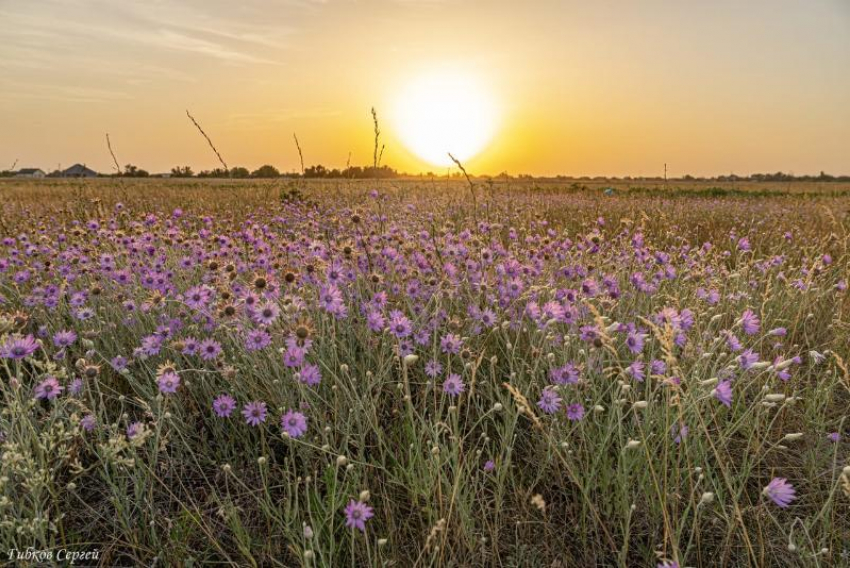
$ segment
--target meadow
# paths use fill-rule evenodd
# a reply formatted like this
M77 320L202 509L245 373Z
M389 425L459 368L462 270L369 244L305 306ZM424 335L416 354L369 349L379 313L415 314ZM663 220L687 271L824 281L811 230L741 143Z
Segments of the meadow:
M0 458L0 550L97 550L103 566L659 566L850 566L850 294L850 186L837 184L633 184L513 181L270 181L101 179L73 181L0 181Z

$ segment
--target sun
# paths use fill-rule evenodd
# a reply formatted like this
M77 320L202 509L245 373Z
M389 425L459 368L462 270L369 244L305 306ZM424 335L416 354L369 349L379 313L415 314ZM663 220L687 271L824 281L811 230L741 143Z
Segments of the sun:
M455 70L440 70L420 75L406 85L399 93L392 114L393 128L406 148L423 160L435 166L450 166L452 162L448 155L450 153L462 162L474 157L484 149L492 139L497 129L497 108L493 97L476 77L468 73Z

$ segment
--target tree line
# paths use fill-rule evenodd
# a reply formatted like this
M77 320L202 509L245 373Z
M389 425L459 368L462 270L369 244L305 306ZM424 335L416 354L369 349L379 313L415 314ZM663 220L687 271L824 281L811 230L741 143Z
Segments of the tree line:
M202 170L196 173L191 166L176 166L171 169L168 176L178 178L228 178L237 179L260 178L345 178L360 179L393 178L404 174L400 174L394 169L388 166L372 167L351 166L343 169L333 168L328 168L322 165L314 165L304 169L304 173L290 172L280 172L275 166L266 164L252 171L245 167L219 168L208 170ZM114 174L115 176L140 178L152 176L148 171L131 164L127 164L120 173Z

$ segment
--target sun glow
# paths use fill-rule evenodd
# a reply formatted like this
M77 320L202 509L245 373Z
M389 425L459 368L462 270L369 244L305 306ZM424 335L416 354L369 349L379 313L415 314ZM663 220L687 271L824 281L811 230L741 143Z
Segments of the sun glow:
M398 97L392 115L393 127L404 146L423 160L435 166L448 166L452 164L449 152L462 162L472 158L483 150L492 139L497 129L497 111L493 98L471 74L456 71L439 71L419 76L404 87Z

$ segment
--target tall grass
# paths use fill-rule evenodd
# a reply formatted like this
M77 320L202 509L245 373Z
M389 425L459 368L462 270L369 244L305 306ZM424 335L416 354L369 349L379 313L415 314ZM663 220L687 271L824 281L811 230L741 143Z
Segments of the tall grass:
M848 275L846 199L762 199L710 196L687 199L534 190L529 186L489 189L487 205L474 212L461 187L406 182L305 184L297 199L271 203L261 185L221 182L6 184L0 225L7 240L0 251L0 343L33 334L42 346L26 359L0 358L2 457L0 464L0 550L101 548L102 565L391 566L647 566L676 561L682 566L831 566L846 563L850 544L847 408L850 397L846 279ZM305 359L320 368L321 383L310 387L282 357L289 341L312 340ZM777 506L762 490L775 477L788 478L798 496L787 509ZM245 304L250 291L282 310L274 323L259 325ZM190 338L215 338L223 352L211 361L183 353ZM309 430L300 438L281 434L280 416L292 408L306 415ZM364 531L347 528L344 510L352 499L374 508ZM254 400L266 401L270 416L259 428L247 425L239 411ZM328 282L336 282L348 314L332 313L322 302ZM54 400L35 399L34 390L49 375L67 389ZM370 330L368 312L377 293L386 293L385 324ZM390 327L391 309L405 313L416 333L400 340ZM211 402L222 393L233 395L239 406L229 418L216 417ZM187 290L207 285L214 297L202 309L189 306ZM272 345L254 352L245 348L248 331L267 330ZM171 367L182 380L175 394L160 393L156 382ZM548 415L537 403L546 388L562 399L562 408ZM55 332L71 329L79 338L63 351L52 343ZM570 363L578 370L578 381L553 384L558 369ZM758 332L746 334L740 317L748 308L761 320ZM449 373L458 374L465 388L457 397L443 391ZM643 333L645 346L636 354L625 341L630 330ZM140 353L145 337L163 336L158 354ZM732 383L731 405L721 403L716 389L724 379ZM746 348L758 353L758 362L744 371L739 358ZM633 374L635 360L647 364L642 381ZM564 408L578 403L585 412L579 420ZM131 361L124 371L110 363L118 355ZM74 377L84 381L79 394L69 393ZM89 432L80 421L91 414L97 425ZM137 421L143 429L129 438L126 428ZM461 342L457 349L445 348L449 334ZM734 350L729 333L744 345Z

